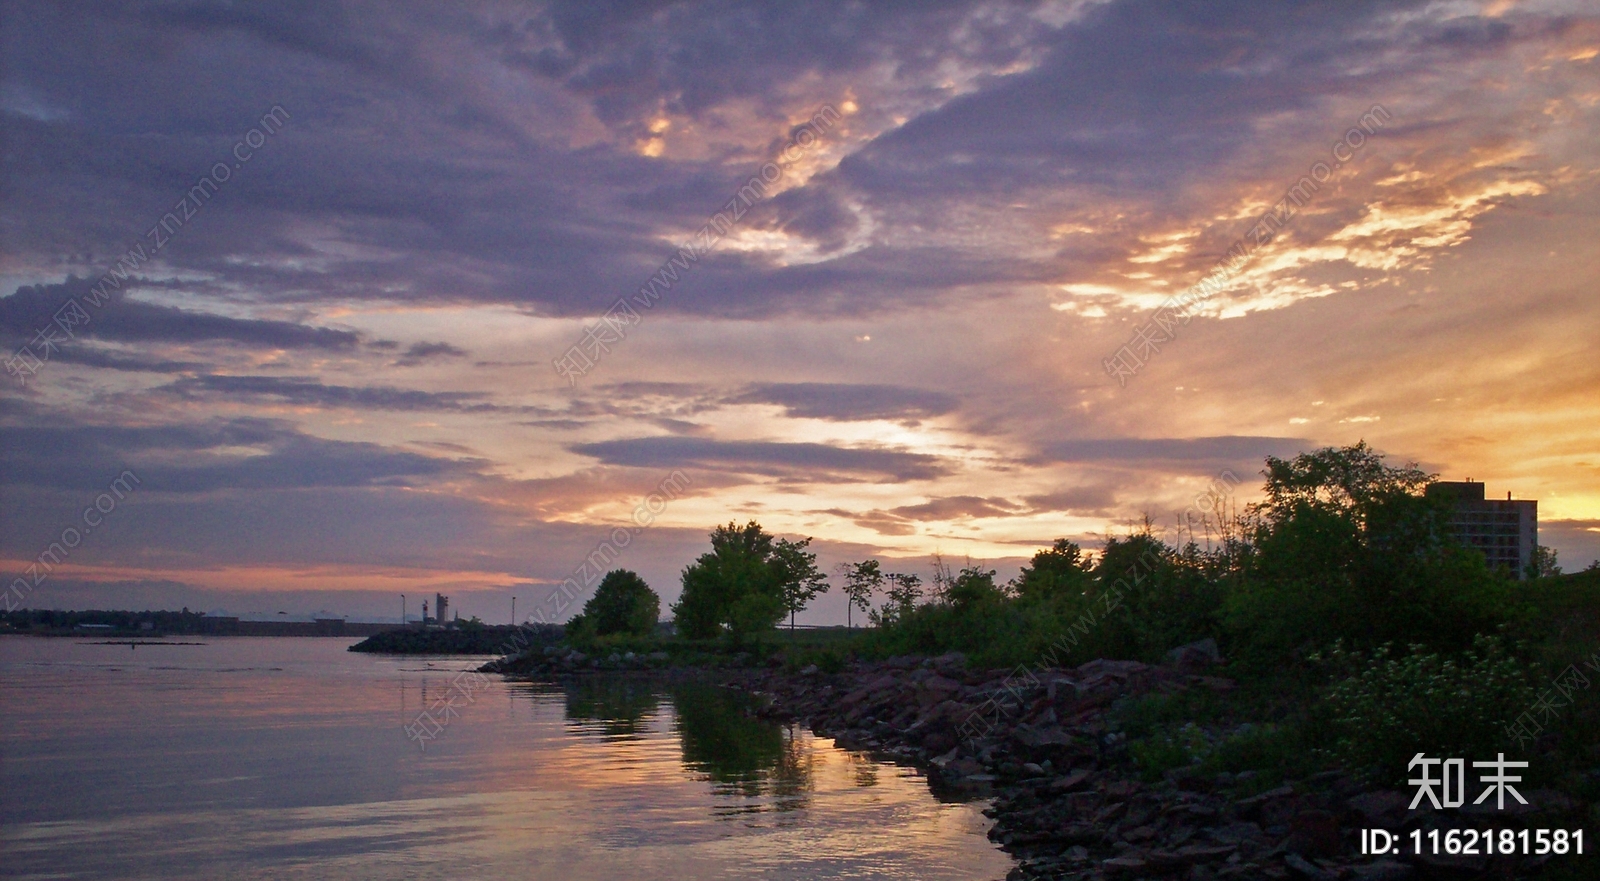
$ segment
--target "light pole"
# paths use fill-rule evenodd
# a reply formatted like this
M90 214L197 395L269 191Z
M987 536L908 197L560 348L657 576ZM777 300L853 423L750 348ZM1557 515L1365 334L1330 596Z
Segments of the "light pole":
M511 621L512 627L516 625L515 607L517 598L514 594L511 598Z
M400 621L401 627L404 627L406 623L406 597L403 593L401 594L402 600L402 615Z

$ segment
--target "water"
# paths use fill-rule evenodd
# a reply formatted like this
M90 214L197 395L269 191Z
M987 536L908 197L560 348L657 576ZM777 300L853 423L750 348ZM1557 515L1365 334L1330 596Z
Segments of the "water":
M997 879L1012 865L987 839L981 804L940 803L917 773L837 748L803 731L746 719L726 693L710 687L664 689L636 681L606 678L569 691L484 678L466 703L460 673L481 661L461 658L391 658L347 653L348 639L209 639L197 646L107 646L84 639L2 638L0 644L0 876L23 878L557 878L561 879L816 878ZM454 690L459 712L422 750L404 729Z

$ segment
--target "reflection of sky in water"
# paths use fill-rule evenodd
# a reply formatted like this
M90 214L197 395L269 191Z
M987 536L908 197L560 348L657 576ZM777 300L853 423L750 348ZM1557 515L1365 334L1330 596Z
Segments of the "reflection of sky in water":
M987 842L977 805L940 804L915 773L841 751L807 733L746 720L729 694L708 686L659 689L645 683L610 680L567 689L490 682L424 753L403 735L403 726L448 690L450 677L475 663L460 659L378 658L344 652L348 639L217 639L204 646L137 648L11 637L0 639L0 703L7 721L0 733L0 848L7 877L371 878L558 877L568 881L622 878L1000 878L1011 864Z

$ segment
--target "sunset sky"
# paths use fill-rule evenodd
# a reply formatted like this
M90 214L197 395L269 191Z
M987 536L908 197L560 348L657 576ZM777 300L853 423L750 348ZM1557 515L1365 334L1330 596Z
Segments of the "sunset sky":
M1600 557L1600 19L1594 4L1490 2L1180 5L1113 2L842 4L5 4L1 30L0 330L8 361L0 429L0 567L12 583L127 470L139 481L25 599L29 607L178 608L392 615L439 590L490 622L531 612L675 470L689 482L618 555L669 601L713 524L754 518L779 535L813 536L824 566L871 555L926 577L931 554L1010 573L1057 536L1093 547L1146 516L1165 534L1223 472L1238 475L1237 505L1257 493L1263 457L1365 440L1393 460L1539 502L1540 536L1570 572ZM702 231L766 167L771 182L582 375L561 376L554 365ZM1162 303L1199 282L1241 241L1249 248L1184 322L1146 344ZM1256 245L1251 230L1298 185L1297 204L1271 241ZM101 282L132 247L148 256L113 287ZM837 590L806 617L843 622Z

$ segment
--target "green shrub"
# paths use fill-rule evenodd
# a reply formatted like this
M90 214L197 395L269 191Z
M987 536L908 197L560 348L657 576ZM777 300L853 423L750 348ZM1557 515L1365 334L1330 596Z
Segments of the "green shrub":
M596 593L585 605L581 614L568 624L572 633L602 637L617 634L648 636L654 632L660 608L659 598L639 575L627 570L613 570L605 575L598 587Z
M1210 745L1204 733L1198 726L1191 722L1180 727L1156 732L1147 737L1129 741L1128 748L1130 756L1147 781L1159 780L1166 771L1191 765L1209 753Z
M1394 658L1387 644L1365 654L1334 645L1325 659L1332 668L1355 671L1328 688L1326 701L1334 734L1334 751L1347 767L1386 783L1404 782L1409 761L1419 752L1434 757L1485 760L1503 752L1515 758L1517 741L1508 734L1508 725L1531 706L1536 696L1527 667L1509 655L1497 638L1479 636L1471 649L1459 658L1423 651L1415 644L1406 656Z

